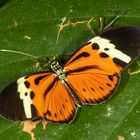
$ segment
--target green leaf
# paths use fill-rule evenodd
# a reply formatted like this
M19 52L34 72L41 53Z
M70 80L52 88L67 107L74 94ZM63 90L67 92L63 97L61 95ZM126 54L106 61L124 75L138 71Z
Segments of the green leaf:
M69 1L65 0L11 0L11 1L2 1L0 12L0 49L5 49L19 51L40 57L51 57L56 56L58 60L65 60L80 47L80 46L93 37L92 31L88 28L87 23L82 21L89 21L93 16L94 20L90 24L93 29L97 30L98 22L98 16L104 16L106 19L106 23L118 14L124 14L114 25L114 27L121 25L139 25L140 4L139 0L131 1L122 0L112 1L110 0L106 1L102 0L98 1L94 0L73 0ZM139 94L140 90L140 73L129 76L126 69L122 75L122 79L117 91L114 94L111 99L102 104L94 106L84 106L78 110L75 120L71 123L66 125L49 123L44 131L41 125L38 125L34 132L37 140L42 140L46 139L53 140L62 140L66 139L83 140L111 140L118 139L121 137L128 140L138 140L140 137L140 98ZM37 63L32 58L19 54L4 52L0 52L0 88L1 90L9 83L20 77L34 72L34 67ZM30 135L21 131L21 127L20 123L10 121L0 117L0 140L30 140ZM59 35L58 41L56 46L57 37L59 30L59 26L66 17L65 24L69 20L74 23L78 22L84 22L75 26L70 25L62 29ZM133 71L139 70L138 64L133 63L130 68Z

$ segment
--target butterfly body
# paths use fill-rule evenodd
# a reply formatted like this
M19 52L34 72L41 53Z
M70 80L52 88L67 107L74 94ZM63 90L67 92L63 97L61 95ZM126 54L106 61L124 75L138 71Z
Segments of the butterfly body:
M48 63L50 65L51 69L62 82L65 83L66 81L66 75L63 69L59 64L57 61L53 60L50 60L49 58Z
M48 63L52 71L46 71L37 73L27 76L20 78L5 88L0 94L0 114L9 119L14 120L20 121L30 119L34 120L37 119L45 119L52 122L59 123L68 123L73 120L79 106L80 105L91 105L101 103L110 97L117 87L120 80L120 74L140 53L140 43L139 39L140 33L140 27L130 26L126 26L106 31L90 40L73 54L63 66L60 66L57 61L48 59Z

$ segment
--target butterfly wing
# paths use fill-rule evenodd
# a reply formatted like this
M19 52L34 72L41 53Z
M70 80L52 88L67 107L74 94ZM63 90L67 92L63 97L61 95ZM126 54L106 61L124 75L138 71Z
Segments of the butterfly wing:
M54 79L54 77L52 77L52 73L50 72L46 73L39 73L24 77L23 77L12 83L3 90L0 94L0 114L9 119L14 120L24 120L28 119L41 117L43 116L44 102L43 98L42 97L44 93L45 88L47 87L50 81L51 83ZM40 86L39 91L37 87L40 82L43 83L44 81L44 77L45 79L45 83L47 83L46 87L45 86L41 86L43 87L42 90ZM36 110L37 108L37 112Z
M50 121L57 122L65 123L68 122L73 119L74 116L76 111L76 106L71 97L70 92L63 84L60 80L57 79L55 75L51 72L45 72L41 73L38 73L31 75L27 77L23 77L14 82L4 89L0 95L0 114L9 119L14 120L19 120L21 121L29 119L35 120L38 119L45 118Z
M112 29L102 33L101 36L101 37L106 38L110 40L111 40L112 43L115 44L116 48L126 54L131 57L131 60L133 60L138 56L140 55L140 39L139 41L140 33L140 26L123 26L118 28Z
M67 123L71 121L74 117L77 109L77 106L72 97L70 91L60 80L56 79L56 81L55 83L51 85L51 89L50 86L47 90L45 97L45 118L50 121L60 123Z
M95 59L88 58L90 59L86 58L85 60L81 60L74 63L64 68L67 74L67 81L72 88L73 88L75 92L80 98L82 103L87 104L99 103L105 100L113 93L117 86L119 82L119 74L122 68L115 65L110 58L103 58L101 60L98 53L98 58L97 56L93 58ZM72 66L72 70L71 68Z
M64 69L67 75L67 81L70 86L74 89L76 94L81 98L81 102L85 104L92 104L101 102L105 100L113 93L117 86L119 82L119 76L122 70L129 64L139 55L140 49L139 37L140 35L140 27L131 27L125 26L127 27L122 27L104 32L104 33L92 39L86 44L73 54L64 66Z
M79 61L82 59L89 58L87 57L91 54L93 58L95 56L93 55L97 53L96 52L100 53L100 57L103 58L107 57L108 55L112 58L114 63L119 66L119 65L124 68L132 61L138 56L140 55L140 43L139 39L140 33L140 26L123 26L114 29L108 30L100 34L100 36L97 36L90 40L79 49L70 57L65 65L65 67L71 63L78 61ZM91 50L88 46L92 46L92 52Z

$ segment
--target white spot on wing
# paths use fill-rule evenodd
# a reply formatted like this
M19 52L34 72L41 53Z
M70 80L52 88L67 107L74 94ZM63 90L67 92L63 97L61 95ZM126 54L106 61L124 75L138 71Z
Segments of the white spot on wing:
M31 112L31 106L32 102L30 98L30 89L26 88L25 83L24 85L25 79L25 77L23 77L17 80L18 88L19 89L17 89L20 95L20 99L23 100L23 105L26 117L29 118L31 118L32 117ZM25 96L25 93L27 93L27 96Z
M102 38L98 36L96 37L92 38L94 39L89 40L89 42L96 43L99 45L100 49L98 49L102 52L104 52L113 58L117 58L126 63L129 63L131 61L131 57L127 55L119 50L118 50L115 48L116 46L110 42L110 40L103 38ZM103 50L106 48L110 49L106 51L107 50Z

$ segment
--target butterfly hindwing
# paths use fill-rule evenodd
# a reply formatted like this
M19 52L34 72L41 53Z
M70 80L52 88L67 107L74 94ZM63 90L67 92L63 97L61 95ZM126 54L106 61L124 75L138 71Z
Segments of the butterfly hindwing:
M74 117L77 109L77 106L72 97L70 92L66 87L60 80L56 80L55 84L53 84L51 89L46 93L45 100L45 110L46 108L45 118L50 121L60 123L67 123L71 121Z
M80 98L82 102L82 103L87 104L96 104L101 102L105 100L113 93L117 86L119 82L119 78L120 78L118 73L114 73L114 74L110 71L109 70L107 71L104 69L100 69L98 66L97 68L93 68L86 70L82 69L84 70L77 72L79 71L73 72L75 71L68 71L67 81L70 85L75 91L75 92Z
M30 89L35 95L33 99L32 97L32 103L37 112L37 116L41 118L41 117L44 118L49 121L60 123L67 123L74 118L75 113L77 108L75 102L74 102L69 90L53 73L45 73L38 75L37 75L33 77L32 76L27 79L27 81L31 83L31 87Z

